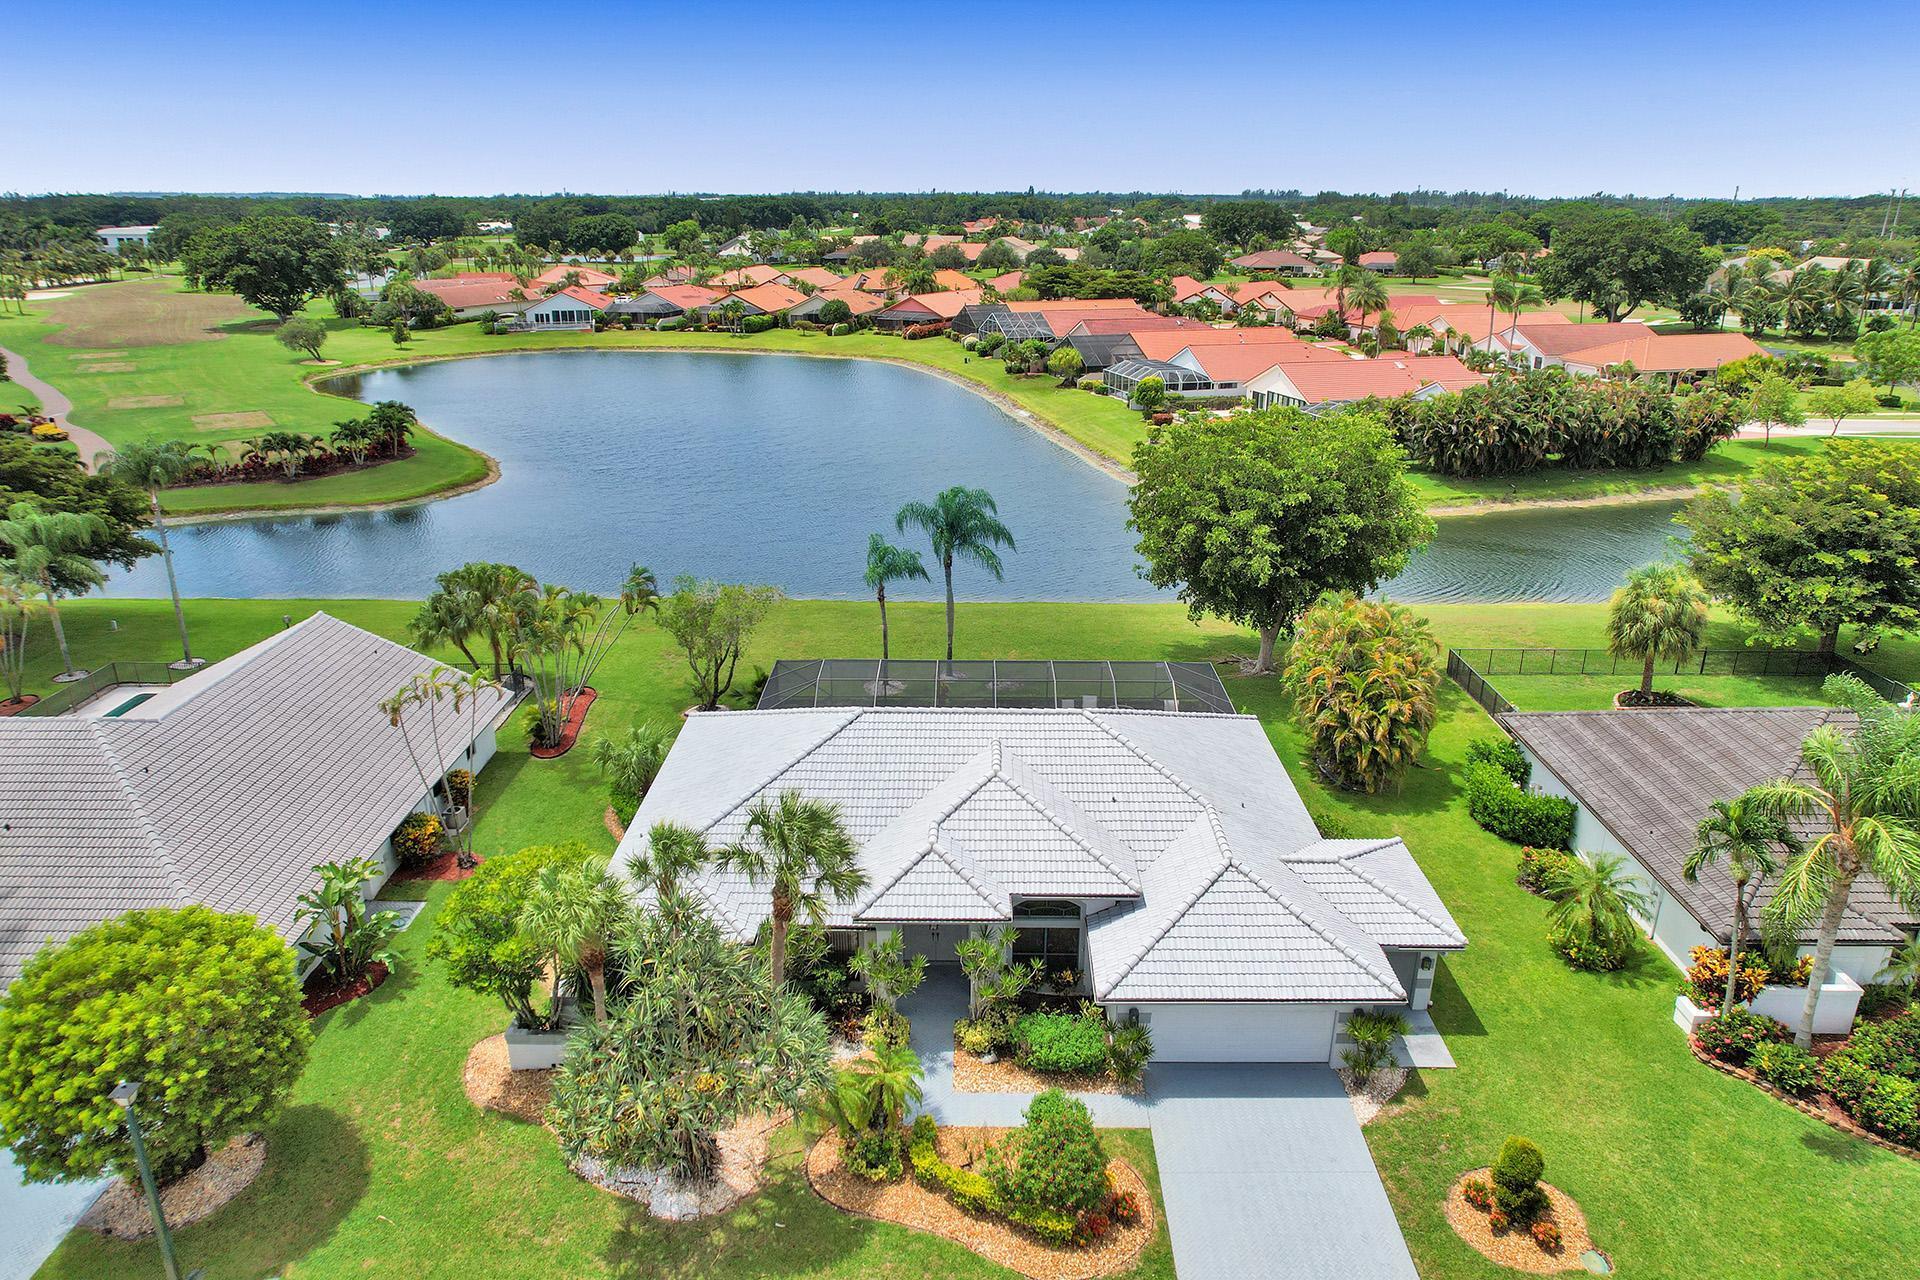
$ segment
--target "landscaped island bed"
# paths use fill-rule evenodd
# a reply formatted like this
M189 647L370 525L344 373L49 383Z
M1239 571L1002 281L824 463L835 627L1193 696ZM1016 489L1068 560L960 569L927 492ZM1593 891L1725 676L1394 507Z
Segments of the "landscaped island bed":
M989 396L1029 425L1047 431L1097 464L1123 475L1147 423L1117 399L1062 387L1053 376L1013 377L993 358L976 357L944 338L910 341L873 331L840 336L778 328L750 335L634 330L486 333L472 323L416 331L405 348L395 347L386 332L333 318L329 304L316 301L305 313L328 326L327 358L338 366L318 368L276 342L271 320L259 313L205 307L205 297L166 277L93 286L38 304L24 317L0 317L0 343L25 357L36 374L71 397L74 422L116 443L173 438L233 444L273 429L325 435L351 408L326 392L327 381L357 369L488 354L579 349L765 352L896 361L931 370ZM181 516L373 506L444 496L487 482L491 462L459 441L459 423L430 422L416 437L414 456L365 469L294 481L193 487L168 492L166 509ZM1651 470L1543 471L1468 480L1415 471L1413 480L1432 505L1447 509L1519 502L1673 497L1744 472L1766 455L1824 448L1819 438L1783 437L1768 445L1752 440L1727 441L1701 461ZM196 319L183 327L180 308Z
M1374 797L1327 793L1303 764L1304 743L1276 683L1226 675L1238 707L1258 714L1315 815L1351 834L1401 834L1474 946L1441 966L1432 1011L1460 1069L1422 1073L1364 1133L1423 1277L1482 1280L1502 1274L1456 1236L1443 1211L1452 1184L1513 1134L1526 1134L1552 1155L1551 1182L1575 1198L1622 1275L1681 1279L1726 1274L1827 1275L1842 1256L1852 1276L1905 1276L1920 1248L1920 1164L1858 1141L1696 1061L1670 1019L1678 973L1642 946L1619 974L1575 974L1545 945L1545 905L1513 884L1515 850L1471 823L1456 781L1468 742L1495 729L1457 687L1446 685L1428 757L1399 790ZM397 974L376 991L320 1018L311 1061L283 1118L267 1130L268 1165L247 1193L209 1221L178 1233L184 1260L221 1280L373 1273L425 1278L595 1276L983 1277L1005 1273L937 1236L845 1214L817 1198L801 1172L807 1133L776 1132L763 1189L728 1216L669 1228L570 1174L545 1129L475 1108L461 1083L470 1050L502 1027L498 1002L454 990L422 952L453 884L409 883L396 896L428 899L424 915L399 938ZM1202 660L1251 652L1252 637L1216 625L1192 626L1177 605L966 604L961 623L1000 656ZM484 856L574 837L609 852L605 785L584 751L543 763L527 759L518 721L501 732L501 754L478 781L476 851ZM647 716L673 722L688 700L683 660L652 623L637 624L601 669L589 737ZM1605 606L1436 606L1423 609L1443 645L1596 644L1604 634ZM166 601L73 601L62 610L76 655L88 663L166 656L173 626ZM878 651L870 603L795 602L774 612L752 656ZM302 601L187 602L197 647L217 659L315 608ZM152 1268L152 1248L78 1233L44 1266L43 1276L87 1280ZM895 655L922 658L940 652L944 624L940 605L896 604L891 611ZM327 602L328 612L382 634L403 637L411 601ZM1103 1131L1109 1149L1158 1187L1152 1144L1143 1132ZM1920 642L1889 640L1869 659L1875 668L1908 680L1920 673ZM1743 680L1748 698L1797 703L1819 695L1806 682ZM1132 1276L1172 1275L1165 1231L1159 1232ZM28 687L49 690L52 647L36 634ZM1713 646L1737 645L1745 634L1722 617L1709 632ZM1593 705L1563 680L1550 686L1555 705Z

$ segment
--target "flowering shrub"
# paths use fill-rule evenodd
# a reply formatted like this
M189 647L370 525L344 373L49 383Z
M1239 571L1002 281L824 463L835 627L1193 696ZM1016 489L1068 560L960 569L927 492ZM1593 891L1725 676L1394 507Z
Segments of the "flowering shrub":
M1543 894L1550 877L1573 862L1573 855L1561 850L1523 846L1518 866L1517 883L1529 892L1537 895Z
M1803 1096L1812 1092L1819 1082L1819 1064L1814 1055L1789 1042L1765 1042L1756 1047L1751 1056L1752 1069L1764 1080L1789 1095Z
M1037 1095L1027 1108L1024 1125L986 1153L983 1170L1003 1203L1010 1207L1064 1212L1072 1217L1102 1204L1107 1194L1107 1155L1094 1130L1086 1104L1054 1088Z
M1495 1209L1489 1215L1489 1224L1495 1234L1503 1234L1511 1227L1511 1221L1508 1215L1499 1209Z
M1136 1194L1131 1191L1116 1191L1110 1197L1105 1212L1114 1223L1121 1226L1132 1226L1143 1220L1142 1208Z
M1725 994L1729 963L1728 950L1716 947L1696 946L1689 951L1690 966L1685 973L1689 997L1701 1009L1719 1009ZM1743 1002L1752 1000L1769 982L1769 974L1766 969L1743 963L1737 980L1736 999ZM1750 957L1743 955L1743 962Z
M411 813L394 830L391 840L396 857L401 866L416 866L431 860L439 851L444 828L438 816L425 813Z
M1463 1197L1470 1206L1482 1212L1491 1210L1493 1203L1493 1194L1491 1186L1484 1179L1468 1179L1463 1188Z
M1101 1210L1093 1210L1082 1214L1076 1224L1074 1235L1075 1243L1088 1244L1095 1243L1103 1239L1111 1232L1113 1224L1109 1216Z
M1556 1253L1562 1248L1562 1233L1555 1223L1543 1219L1533 1223L1529 1230L1534 1242L1542 1249L1551 1253Z
M1769 965L1768 981L1777 985L1805 987L1808 983L1813 963L1813 957L1809 954L1797 958L1791 966L1783 969Z
M1920 1011L1912 1011L1883 1022L1857 1025L1848 1043L1825 1060L1820 1069L1821 1082L1845 1111L1871 1130L1908 1145L1920 1145Z
M923 324L913 325L906 328L904 336L909 340L916 340L939 335L947 331L949 327L949 321L941 320Z
M1702 1052L1717 1060L1738 1066L1745 1066L1761 1044L1786 1041L1790 1037L1786 1029L1772 1019L1738 1007L1708 1022L1701 1024L1694 1035L1694 1043Z

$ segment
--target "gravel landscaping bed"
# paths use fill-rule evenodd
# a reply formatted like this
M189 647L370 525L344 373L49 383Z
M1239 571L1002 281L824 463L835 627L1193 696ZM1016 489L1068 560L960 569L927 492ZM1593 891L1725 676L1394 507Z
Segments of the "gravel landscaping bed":
M1106 1075L1074 1075L1058 1073L1038 1073L1020 1066L1010 1058L1001 1058L991 1063L956 1048L954 1055L953 1081L955 1090L963 1092L1004 1093L1038 1093L1054 1087L1071 1093L1125 1094L1132 1095L1140 1093L1143 1086L1139 1080L1125 1085Z
M250 1185L264 1166L267 1148L264 1137L245 1134L232 1140L196 1169L160 1189L162 1208L170 1229L176 1230L208 1218ZM138 1240L153 1237L154 1228L144 1192L137 1182L122 1179L109 1187L79 1221L81 1226L105 1236Z
M1379 1116L1404 1086L1411 1073L1409 1068L1386 1067L1375 1071L1366 1083L1360 1083L1354 1072L1346 1068L1339 1068L1337 1073L1347 1093L1358 1123L1363 1127Z
M843 1210L925 1231L949 1239L981 1256L1035 1280L1083 1280L1130 1271L1157 1228L1153 1198L1142 1176L1124 1160L1111 1161L1108 1171L1117 1189L1132 1192L1142 1209L1141 1221L1131 1226L1116 1226L1101 1243L1085 1247L1055 1247L1036 1241L1005 1222L966 1214L943 1195L920 1186L910 1174L895 1182L872 1184L842 1166L838 1133L831 1130L808 1151L806 1166L809 1182L821 1197ZM969 1167L983 1148L1011 1131L1003 1128L941 1127L936 1141L941 1158L957 1167Z
M1465 1242L1497 1265L1538 1275L1586 1270L1580 1254L1595 1249L1584 1215L1577 1202L1553 1185L1543 1182L1538 1185L1548 1198L1549 1208L1545 1218L1559 1227L1563 1239L1559 1250L1551 1253L1541 1248L1523 1228L1494 1234L1487 1213L1476 1209L1465 1200L1464 1187L1470 1180L1490 1181L1491 1168L1484 1167L1463 1173L1451 1186L1444 1209L1448 1223Z
M574 1172L597 1187L643 1204L654 1217L671 1221L686 1221L724 1212L757 1190L769 1151L769 1134L790 1118L783 1114L747 1118L719 1135L720 1165L716 1178L700 1183L655 1170L607 1166L596 1160L584 1157L573 1165Z

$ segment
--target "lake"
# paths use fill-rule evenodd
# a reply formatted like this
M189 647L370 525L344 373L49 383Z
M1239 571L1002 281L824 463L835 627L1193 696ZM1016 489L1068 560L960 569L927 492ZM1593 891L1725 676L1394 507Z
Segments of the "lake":
M422 597L438 572L469 560L510 561L545 581L611 591L634 561L651 567L664 585L676 574L775 584L798 598L864 597L864 550L871 531L928 551L918 533L895 534L891 518L902 504L958 483L991 491L1020 548L1004 554L1004 581L965 563L955 568L958 595L974 599L1135 601L1167 598L1138 577L1124 485L962 387L911 368L871 361L675 352L550 352L385 369L335 381L334 388L368 402L403 399L431 426L500 460L501 480L471 494L384 512L224 521L171 529L182 592L201 597ZM1662 554L1676 503L1454 517L1389 592L1404 600L1603 600L1626 569ZM106 595L164 596L164 569L154 556L129 571L113 572ZM935 582L890 586L895 598L939 598L938 566L926 555Z

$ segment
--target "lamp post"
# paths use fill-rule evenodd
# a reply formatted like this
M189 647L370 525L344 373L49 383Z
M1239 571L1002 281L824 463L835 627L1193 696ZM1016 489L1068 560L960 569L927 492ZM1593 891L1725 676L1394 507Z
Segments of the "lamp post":
M134 1104L140 1086L138 1082L122 1081L111 1091L110 1098L125 1111L131 1144L160 1245L167 1280L181 1280L171 1235L166 1223L158 1190L152 1174Z

